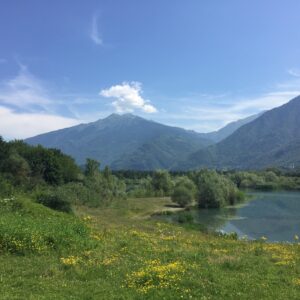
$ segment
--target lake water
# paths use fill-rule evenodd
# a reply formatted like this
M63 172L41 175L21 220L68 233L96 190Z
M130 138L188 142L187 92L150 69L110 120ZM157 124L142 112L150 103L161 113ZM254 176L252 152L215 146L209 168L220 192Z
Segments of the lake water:
M239 237L247 236L250 239L258 239L263 236L268 238L268 241L294 242L294 235L300 235L300 192L250 192L252 199L243 205L232 207L228 207L220 209L195 209L190 211L194 218L194 222L201 224L211 231L223 231L227 233L236 232ZM177 214L169 216L162 216L160 217L171 222L177 222L180 214L185 212L181 212Z

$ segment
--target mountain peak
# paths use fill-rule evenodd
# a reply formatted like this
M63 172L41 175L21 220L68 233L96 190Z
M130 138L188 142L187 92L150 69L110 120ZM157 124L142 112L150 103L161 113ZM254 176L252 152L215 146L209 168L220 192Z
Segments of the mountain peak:
M131 113L117 114L119 113L113 113L111 114L107 117L104 119L131 119L139 117Z

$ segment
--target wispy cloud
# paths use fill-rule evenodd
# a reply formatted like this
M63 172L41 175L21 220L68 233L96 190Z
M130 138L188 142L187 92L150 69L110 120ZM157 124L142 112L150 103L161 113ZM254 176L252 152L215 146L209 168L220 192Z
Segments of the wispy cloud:
M95 44L100 46L103 45L103 40L99 32L99 28L98 21L99 18L97 14L94 14L92 18L91 26L90 31L90 35L89 35L92 40Z
M274 87L274 91L267 92L253 97L233 97L233 95L224 94L223 96L218 97L214 97L214 95L198 95L184 98L184 104L180 100L180 107L176 104L177 100L174 100L174 106L166 110L160 110L160 114L155 118L159 121L172 125L180 126L200 132L210 132L221 128L231 122L283 105L292 99L300 95L300 79L296 80L290 80Z
M145 100L142 96L142 84L138 82L123 82L122 84L113 86L107 89L102 90L100 93L101 96L108 98L112 98L113 100L112 104L116 111L120 113L129 112L134 112L135 110L139 110L146 113L154 113L158 110L152 105L151 105L149 100Z
M42 82L36 77L29 72L26 66L21 65L19 72L16 77L7 80L0 83L0 103L20 108L22 109L31 107L36 106L45 110L47 110L52 101L51 101L47 91L44 87Z
M288 73L292 76L296 77L300 77L300 69L294 68L292 68L288 70Z
M62 116L49 114L45 113L20 113L6 107L0 106L0 135L2 135L7 139L22 139L34 136L43 133L76 125L80 123L80 121L76 119L68 118Z
M20 69L17 75L13 78L0 82L0 134L6 138L10 139L15 138L26 138L38 134L74 125L81 122L79 119L63 116L56 112L55 108L59 103L46 87L45 83L29 72L28 68L24 65L20 65Z

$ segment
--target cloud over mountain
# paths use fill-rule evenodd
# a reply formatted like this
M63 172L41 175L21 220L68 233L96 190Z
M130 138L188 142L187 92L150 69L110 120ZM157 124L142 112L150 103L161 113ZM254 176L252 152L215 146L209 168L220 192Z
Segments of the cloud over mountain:
M110 88L102 90L100 93L101 96L108 98L114 98L112 104L118 113L130 112L134 112L136 110L140 110L146 113L154 113L158 110L152 105L151 105L149 100L145 100L142 96L142 84L138 82L123 82L122 84L118 85L111 86Z

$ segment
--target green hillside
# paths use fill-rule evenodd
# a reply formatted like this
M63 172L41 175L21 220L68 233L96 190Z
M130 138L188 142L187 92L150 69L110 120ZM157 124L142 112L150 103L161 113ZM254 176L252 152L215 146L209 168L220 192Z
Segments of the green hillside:
M216 168L245 169L257 169L272 166L286 167L299 166L300 164L300 103L300 96L284 105L266 112L255 120L243 126L227 138L219 143L198 151L190 156L186 161L176 167L185 169L204 167Z
M202 137L195 132L186 130L179 128L167 126L129 114L121 115L113 114L105 119L95 122L76 126L40 135L26 140L26 142L32 145L36 145L40 144L46 147L56 148L74 157L77 163L83 165L87 157L100 161L102 165L108 165L115 169L142 169L169 168L179 160L185 158L193 152L212 143L209 139Z

